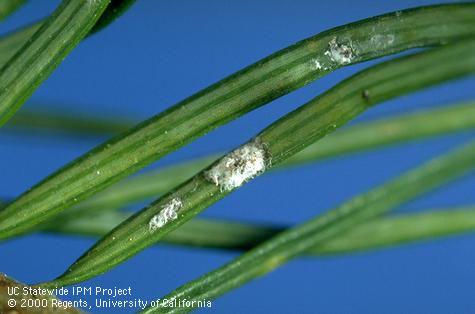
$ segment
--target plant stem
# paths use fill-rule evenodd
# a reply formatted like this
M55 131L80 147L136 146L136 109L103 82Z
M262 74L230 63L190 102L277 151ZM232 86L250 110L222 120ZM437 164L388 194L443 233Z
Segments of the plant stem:
M66 273L48 284L61 286L82 281L109 270L162 238L166 234L184 223L212 204L229 194L236 186L229 188L229 183L240 181L235 175L230 175L223 168L229 164L231 171L236 164L237 170L242 165L258 165L261 173L263 163L269 169L334 130L376 103L451 79L475 72L475 37L473 39L432 50L396 59L374 66L351 77L269 126L253 140L225 156L210 167L199 173L172 191L131 217L104 237L72 265ZM162 224L156 230L150 226L163 220L163 211L169 212L170 208L175 211L175 218ZM368 98L361 95L364 90L369 90L372 96ZM247 151L253 158L237 156ZM210 173L225 184L211 180ZM252 178L254 174L245 178L239 184Z
M217 127L302 86L342 66L379 57L411 48L435 45L455 41L475 32L475 3L417 8L379 16L333 29L310 38L272 55L188 98L158 115L94 149L50 176L23 194L0 213L0 240L20 234L49 217L81 201L132 173L144 167ZM336 58L335 41L351 47L352 56L342 60ZM445 66L434 65L434 69L441 68L440 73L449 69ZM471 69L471 59L468 55L466 69ZM377 99L372 96L369 103ZM378 44L375 49L375 35Z

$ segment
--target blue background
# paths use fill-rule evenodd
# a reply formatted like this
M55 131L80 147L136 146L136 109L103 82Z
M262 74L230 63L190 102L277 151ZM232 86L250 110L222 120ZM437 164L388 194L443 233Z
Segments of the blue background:
M277 50L323 30L363 18L399 9L433 3L437 1L278 1L272 0L250 1L162 1L138 0L131 10L105 30L81 43L35 93L24 108L43 108L107 116L112 113L139 121L151 116L197 91ZM465 235L454 238L353 255L323 258L301 258L214 301L213 311L219 313L472 313L475 306L475 236ZM288 224L302 222L408 169L473 137L473 132L458 134L335 159L271 174L259 178L208 209L203 216ZM133 287L134 297L150 300L162 296L182 284L233 259L237 253L160 246L146 250L108 273L85 284L107 287ZM39 181L43 177L102 142L106 138L86 136L24 135L1 130L0 139L0 196L12 198ZM365 63L340 70L215 131L154 164L153 168L232 148L246 140L274 120L369 64ZM45 235L32 235L0 245L0 271L24 282L33 283L50 279L60 274L81 254L94 243L94 239ZM474 79L464 79L388 102L362 115L356 122L475 98ZM470 176L399 208L397 212L411 212L456 205L475 204L474 188L475 176ZM1 34L46 15L53 10L58 1L37 1L32 1L0 26ZM96 313L126 313L130 311L97 310Z

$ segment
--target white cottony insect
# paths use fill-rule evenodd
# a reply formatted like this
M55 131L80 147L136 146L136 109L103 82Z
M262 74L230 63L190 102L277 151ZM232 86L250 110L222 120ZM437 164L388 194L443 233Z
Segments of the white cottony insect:
M311 58L311 67L315 70L319 71L323 70L327 70L330 68L324 64L326 63L324 63L317 58L313 58L312 60Z
M315 69L320 70L322 69L322 65L321 64L318 60L319 59L314 59L313 61Z
M352 44L348 45L341 43L337 42L337 38L333 38L328 44L328 48L325 52L324 54L328 56L334 62L341 64L347 64L351 62L354 56L354 51L351 45Z
M164 226L168 221L177 219L178 216L177 211L183 206L182 201L178 198L174 198L164 205L163 206L161 211L150 220L149 225L149 230L154 231Z
M164 216L159 214L157 215L156 215L150 220L149 227L150 230L153 231L165 225L167 221L167 218Z
M265 160L266 154L263 145L257 141L252 141L236 149L225 156L220 160L209 170L205 174L206 179L220 187L221 191L229 191L240 186L245 182L251 179L265 170L266 166Z

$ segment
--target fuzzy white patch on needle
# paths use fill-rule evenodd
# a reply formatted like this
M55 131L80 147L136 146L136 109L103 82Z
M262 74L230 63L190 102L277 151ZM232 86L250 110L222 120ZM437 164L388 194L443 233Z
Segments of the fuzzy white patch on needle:
M251 179L264 171L266 167L265 158L265 150L262 144L257 141L252 141L234 150L222 158L209 170L205 174L205 178L220 187L220 191L229 191L240 186L245 182Z
M313 64L315 69L317 70L321 70L323 68L322 64L317 60L319 59L313 59Z
M164 226L167 222L171 220L175 220L178 216L177 211L183 206L182 201L178 198L174 198L162 206L162 210L150 220L149 225L149 230L154 231Z
M324 70L326 70L325 71L329 69L329 67L325 65L325 63L317 58L312 58L310 62L312 69L319 71Z
M328 56L333 61L340 64L347 64L351 62L353 58L354 54L353 47L352 49L351 45L347 45L342 43L338 43L336 38L333 38L328 44L328 48L325 52L324 54Z

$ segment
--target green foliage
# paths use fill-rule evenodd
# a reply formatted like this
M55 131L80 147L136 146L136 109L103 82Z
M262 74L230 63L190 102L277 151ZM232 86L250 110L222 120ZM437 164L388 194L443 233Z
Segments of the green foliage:
M475 207L465 208L435 209L423 214L409 214L392 217L386 217L369 220L310 249L305 254L317 255L346 254L365 250L386 248L390 246L454 235L475 230ZM278 226L236 222L212 219L193 219L179 228L166 235L161 242L166 244L238 250L248 250L289 228ZM110 211L84 217L65 217L61 219L55 219L43 232L58 234L88 236L103 236L116 226L129 217L131 214L115 211Z
M256 246L231 262L177 289L165 297L166 299L209 300L214 298L257 277L264 275L299 255L345 232L369 219L424 193L470 170L475 170L475 142L430 161L419 167L402 175L397 178L370 191L354 198L332 210L307 222L284 231ZM143 313L181 313L191 309L176 307L164 307L160 306L146 309Z
M59 212L83 200L117 181L155 161L211 130L256 108L296 89L342 66L376 58L411 48L437 45L455 41L475 33L475 4L450 5L418 8L379 16L333 29L309 38L276 53L188 98L167 110L92 150L50 176L12 202L0 215L0 240L22 233ZM375 49L374 35L387 35L378 32L383 24L385 29L392 29L392 36ZM353 49L352 57L342 59L335 38ZM368 104L377 101L378 91L374 90ZM11 108L8 102L3 102L0 95L0 106ZM469 71L472 63L468 59L466 65ZM434 70L440 68L442 72L447 69L438 65ZM457 56L452 62L462 63ZM282 156L272 156L276 162ZM13 97L14 93L7 93L8 97ZM359 89L358 96L365 91ZM2 85L0 72L0 91Z
M12 33L2 37L0 37L0 68L6 65L9 60L29 41L46 21L47 20L43 20L22 28ZM87 36L94 34L103 29L117 18L121 16L124 12L134 4L136 0L110 0L110 3L89 32ZM5 5L5 14L11 14L13 9L13 5L8 5L8 3L25 2L22 0L1 0L0 5ZM79 0L83 2L89 0Z
M258 143L262 148L267 170L334 130L376 103L450 79L475 72L475 39L462 42L385 62L360 72L282 118L268 127L243 147ZM200 172L117 227L97 243L77 261L59 278L53 281L51 285L67 285L83 281L108 270L159 240L166 234L186 222L204 209L227 195L232 189L210 180L205 174L221 164L219 159L214 165ZM182 206L173 206L179 219L173 219L161 225L159 229L151 232L150 225L154 218L158 219L165 209L178 199ZM237 164L248 163L246 159L240 160L231 153L222 159L232 157L232 162ZM362 97L363 91L371 91L371 98ZM224 174L229 177L234 174Z
M296 166L324 159L330 158L408 141L418 140L439 135L463 131L475 128L475 102L470 102L463 104L454 104L435 109L422 111L364 123L360 123L338 131L305 148L270 170L282 170L292 166ZM167 192L208 166L222 154L214 154L197 160L171 166L125 180L108 188L89 199L80 203L69 211L63 212L61 216L72 216L76 217L81 214L119 208L140 201L144 201ZM12 120L12 126L24 129L44 130L54 132L70 131L80 133L113 133L125 129L131 124L121 117L114 120L91 117L82 117L53 113L28 112L19 114Z
M42 81L46 79L49 75L90 30L106 8L111 0L65 0L59 7L41 26L30 38L1 69L0 74L0 127L4 124L28 98Z
M76 133L112 133L117 135L54 173L9 203L5 203L0 211L0 241L33 231L67 234L103 236L58 279L43 283L46 288L78 283L107 271L142 250L159 242L181 245L243 250L243 254L227 264L171 292L166 298L212 299L267 273L290 260L303 254L320 255L348 253L465 232L475 230L474 207L393 217L378 217L401 204L475 169L475 143L470 143L457 150L436 158L319 216L293 227L248 224L229 221L191 219L200 212L252 179L265 172L387 145L471 129L475 127L475 106L473 102L355 125L323 138L371 107L390 99L475 73L475 2L422 7L377 16L329 30L304 40L271 55L182 101L163 112L134 126L127 120L69 116L56 113L21 113L11 120L9 127L60 130ZM6 123L34 91L81 40L105 27L127 10L136 0L64 0L50 17L0 38L0 126ZM245 144L219 158L219 154L138 176L117 184L113 184L212 130L344 66L394 54L413 48L427 48L370 67L341 82L273 123ZM132 215L119 211L122 206L163 195L147 207ZM2 0L0 4L0 19L4 19L24 2L17 0ZM188 309L159 307L146 309L145 313L179 313Z

